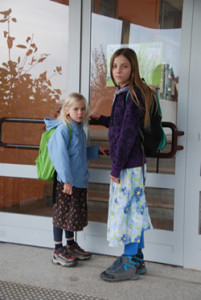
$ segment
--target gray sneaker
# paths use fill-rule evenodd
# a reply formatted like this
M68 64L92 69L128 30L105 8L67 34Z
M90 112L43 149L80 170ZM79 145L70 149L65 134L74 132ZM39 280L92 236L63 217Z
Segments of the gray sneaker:
M54 250L53 257L52 256L52 261L54 264L58 264L62 266L69 267L75 266L77 264L78 260L74 257L70 255L67 251L65 247L63 247L57 250Z
M92 256L93 255L89 252L84 250L75 242L74 241L73 245L69 246L67 246L67 251L71 256L75 257L79 260L89 260Z
M137 280L140 278L139 273L137 267L138 264L133 260L132 256L121 255L108 269L101 273L101 279L105 280L106 281L111 281L111 282L127 280Z
M136 262L136 267L138 270L139 275L143 275L147 273L147 270L145 265L144 258L143 254L138 254L133 256L132 260ZM117 258L110 267L109 267L104 271L109 271L114 269L121 261L121 256Z
M122 260L122 256L118 257L117 258L113 263L112 265L108 267L105 271L108 272L113 270L120 264Z
M134 256L133 255L133 260L136 262L138 271L140 275L143 275L147 273L147 270L145 265L144 258L143 254L138 254Z

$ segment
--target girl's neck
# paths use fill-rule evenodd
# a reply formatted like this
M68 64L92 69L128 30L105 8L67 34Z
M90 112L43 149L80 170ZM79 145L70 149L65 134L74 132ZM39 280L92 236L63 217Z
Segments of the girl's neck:
M74 120L71 118L70 119L71 124L73 122L77 124L79 126L81 126L82 122L78 122Z
M124 84L126 85L121 85L119 86L120 88L121 89L125 87L129 86L129 84Z
M128 85L125 85L121 87L120 85L117 89L119 91L124 90L128 90L129 88L129 86Z

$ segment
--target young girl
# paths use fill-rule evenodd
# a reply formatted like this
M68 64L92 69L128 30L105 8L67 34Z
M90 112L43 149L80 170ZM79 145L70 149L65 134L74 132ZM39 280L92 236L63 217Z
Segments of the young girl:
M83 123L87 120L88 112L88 107L86 99L80 94L76 93L71 93L64 102L61 111L59 119L55 120L51 119L45 119L47 130L56 128L48 143L48 151L52 162L56 170L55 180L53 188L53 232L55 247L52 259L53 263L68 267L73 266L80 260L91 259L91 253L83 250L74 240L74 232L82 230L88 224L87 209L87 187L89 175L87 167L87 159L93 159L98 158L98 146L87 147L86 136L83 127ZM67 246L63 247L62 242L62 235L64 229L67 242Z
M150 122L149 113L156 100L154 93L145 83L140 77L138 63L136 54L131 48L121 48L114 53L111 59L110 67L112 80L117 88L115 93L110 117L103 116L96 113L91 114L91 119L109 128L110 155L112 162L112 166L110 176L110 189L107 237L110 246L114 247L119 246L124 246L124 253L111 266L101 273L101 279L109 281L118 281L132 279L132 280L139 279L139 275L147 272L144 262L142 250L144 247L144 231L152 228L152 226L145 197L143 178L143 170L142 166L143 158L139 128L143 126L149 129Z

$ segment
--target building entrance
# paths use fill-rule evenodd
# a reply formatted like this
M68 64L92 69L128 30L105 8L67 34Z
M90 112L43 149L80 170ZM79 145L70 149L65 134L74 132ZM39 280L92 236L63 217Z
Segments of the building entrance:
M42 118L47 116L56 117L56 112L60 105L59 101L72 91L78 91L84 94L90 101L91 110L97 110L101 113L109 115L114 91L109 74L109 60L113 52L118 48L124 46L132 47L139 56L141 74L148 84L155 89L159 96L163 114L163 121L174 123L180 131L184 131L185 135L178 138L178 144L185 148L170 158L148 158L146 188L147 200L154 229L145 233L146 246L145 255L147 260L189 267L195 264L194 258L189 259L188 241L191 240L196 247L195 257L199 254L200 222L200 184L200 167L196 159L200 148L199 129L197 136L190 144L186 141L193 139L193 128L201 128L197 124L199 117L195 117L199 103L197 96L199 84L195 85L198 72L196 55L199 51L199 39L195 36L201 13L199 1L154 1L150 7L147 1L142 2L136 1L72 1L62 4L57 1L44 1L40 2L39 7L44 2L49 12L60 16L55 25L58 27L52 39L53 30L47 30L51 32L51 40L47 36L40 38L42 56L38 55L38 70L33 74L29 74L32 69L23 75L26 81L34 76L31 83L38 82L45 84L41 90L48 95L47 99L34 87L32 91L38 91L32 100L33 93L29 95L29 101L27 106L27 90L24 95L19 89L11 89L7 86L9 92L2 95L0 117ZM35 159L38 153L34 150L8 149L1 147L0 180L1 187L0 210L0 240L4 241L48 247L52 247L51 195L52 185L36 179ZM123 249L110 249L106 240L106 229L108 202L109 176L111 163L109 157L103 157L98 161L90 162L90 177L88 201L89 211L89 226L82 232L78 233L77 238L84 247L96 253L119 255ZM1 138L5 142L38 144L43 128L41 124L34 127L8 123L1 128L4 133ZM108 146L107 131L103 128L91 125L88 131L89 143ZM17 32L24 33L20 25L14 35L20 40L15 45L15 50L26 51L24 55L27 61L39 48L27 39L22 43L21 36L17 37ZM12 14L9 10L9 0L3 1L3 10L7 12L4 19L16 17L17 22L13 21L13 26L19 24L20 14L16 7L12 7ZM168 143L163 153L171 151L172 130L165 128ZM195 172L197 177L196 186L193 192L194 203L190 204L186 197L191 198L193 179ZM7 53L13 51L14 43L10 49L6 45L2 63L6 71ZM13 63L22 59L19 53L13 54ZM55 53L55 41L57 41L57 49L64 49L64 53ZM44 49L43 40L49 40L48 49ZM52 61L42 68L50 56L49 51L52 55ZM54 76L48 78L52 64ZM26 5L25 16L31 13ZM48 18L41 18L40 22L48 22ZM6 31L3 27L5 21L1 23L0 30ZM34 3L35 10L40 9ZM28 24L22 28L28 30ZM28 38L28 31L23 34ZM0 76L7 76L2 71ZM5 42L8 37L8 32L5 36ZM57 81L56 76L63 79ZM190 155L196 150L195 156ZM5 82L10 82L8 76ZM41 15L36 12L35 17Z

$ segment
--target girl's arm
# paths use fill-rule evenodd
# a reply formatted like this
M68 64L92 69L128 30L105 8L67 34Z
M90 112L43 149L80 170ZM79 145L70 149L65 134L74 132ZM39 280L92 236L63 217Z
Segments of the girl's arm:
M110 118L112 117L108 116L105 116L101 115L99 121L100 123L99 124L104 126L108 128L109 128L110 122Z
M104 116L97 113L92 113L91 115L90 113L90 118L89 118L91 122L91 124L97 125L101 125L106 127L109 128L110 120L110 116Z

